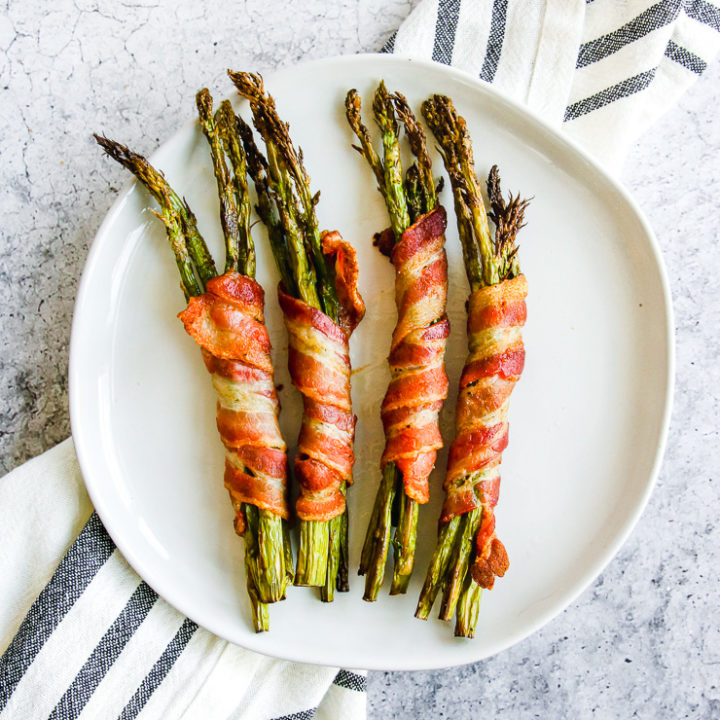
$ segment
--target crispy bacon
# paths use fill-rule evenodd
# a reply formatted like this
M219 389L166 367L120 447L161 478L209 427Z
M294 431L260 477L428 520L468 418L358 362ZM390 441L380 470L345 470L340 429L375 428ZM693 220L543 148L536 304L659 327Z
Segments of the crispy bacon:
M336 232L326 232L322 238L324 253L335 261L336 288L340 307L340 316L336 324L328 315L304 302L287 294L282 286L278 290L279 300L289 337L288 364L293 383L302 394L304 409L294 472L301 490L296 506L297 516L304 520L327 521L345 512L345 497L341 489L342 483L352 484L352 469L354 462L353 443L356 418L351 409L349 337L366 312L357 288L358 272L355 250Z
M382 233L375 242L381 250L390 256L396 271L396 301L398 320L393 334L389 358L391 380L382 404L381 412L386 438L386 445L381 461L382 468L393 461L402 474L405 494L421 504L429 501L428 479L435 462L437 450L443 446L437 418L447 395L448 381L444 368L444 356L449 327L446 311L447 283L447 262L444 248L446 221L446 211L440 206L421 218L404 232L401 239L391 250Z
M207 290L203 295L191 298L187 308L177 316L183 321L186 330L200 347L218 397L217 410L217 427L226 450L225 481L235 512L235 530L241 535L246 527L241 504L246 502L271 511L286 519L289 515L286 493L287 469L286 446L281 435L278 423L279 404L274 384L270 341L264 322L264 294L260 284L234 271L208 281Z
M475 581L485 588L492 588L496 577L502 577L510 564L502 542L496 537L494 509L498 501L502 452L508 444L508 416L509 398L524 366L524 351L521 330L526 318L527 281L522 274L514 278L473 292L470 297L468 312L468 336L469 354L462 373L456 415L456 437L451 446L445 483L446 497L440 522L447 522L453 517L482 507L482 517L476 537L476 558L470 571Z

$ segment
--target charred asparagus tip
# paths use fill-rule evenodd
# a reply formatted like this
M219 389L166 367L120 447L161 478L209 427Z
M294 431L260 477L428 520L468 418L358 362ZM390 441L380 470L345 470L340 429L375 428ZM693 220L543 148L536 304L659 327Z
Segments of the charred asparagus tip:
M197 231L194 218L178 195L171 188L162 173L154 168L143 156L132 151L126 146L102 136L94 134L96 141L110 157L129 170L155 199L160 207L160 212L156 214L164 223L169 241L174 254L181 279L181 286L186 297L201 295L204 290L204 281L215 274L214 265L203 240Z
M208 88L203 88L196 93L196 103L198 110L203 117L211 117L213 110L213 100Z
M271 172L271 181L278 183L278 192L283 204L281 215L287 235L297 249L293 259L300 262L296 270L308 277L297 277L297 286L304 300L318 307L335 322L339 315L339 307L335 285L334 270L325 260L315 209L317 194L313 195L310 189L310 179L304 167L302 153L296 151L289 134L289 125L280 119L272 96L265 92L261 76L245 72L227 71L240 94L249 99L255 125L266 143Z
M347 92L345 104L346 110L346 116L351 128L360 142L359 146L353 145L354 149L358 151L368 162L375 176L378 188L385 197L385 178L383 165L374 149L368 128L361 120L361 97L354 88Z
M227 73L233 83L241 94L247 97L252 101L256 101L262 99L265 95L263 78L261 74L235 71L228 69Z

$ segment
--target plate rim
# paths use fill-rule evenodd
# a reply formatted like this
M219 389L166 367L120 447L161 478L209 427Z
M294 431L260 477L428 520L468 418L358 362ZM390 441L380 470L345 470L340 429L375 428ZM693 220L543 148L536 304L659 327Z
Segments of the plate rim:
M608 566L628 539L646 508L658 479L666 448L673 403L675 379L675 362L674 315L669 281L661 249L650 224L638 204L622 184L576 141L501 90L478 79L466 71L436 62L383 53L362 53L354 55L340 55L300 62L278 68L266 76L266 82L271 85L275 77L298 69L309 70L316 66L343 64L372 64L380 60L387 63L430 68L434 71L461 79L474 91L506 104L532 124L538 125L556 141L580 158L616 192L622 197L644 231L658 275L664 308L665 355L666 371L662 414L653 463L641 497L623 525L598 558L594 565L583 573L583 579L560 602L539 614L536 620L521 631L510 632L503 640L481 649L474 658L455 663L410 658L401 666L385 664L380 657L377 663L364 663L362 668L371 670L408 671L441 669L477 662L497 654L528 638L557 617L576 601ZM168 595L157 591L152 578L139 555L135 553L119 527L113 525L112 510L103 500L101 488L93 482L91 453L84 438L82 414L78 394L74 390L82 381L79 375L78 362L83 307L87 302L88 288L103 240L137 182L132 178L125 182L94 236L84 265L75 300L70 336L68 389L71 431L77 457L83 479L94 508L114 543L134 571L174 608L220 638L264 655L290 661L316 665L334 664L304 656L290 649L286 653L278 654L251 643L246 645L230 639L211 622L197 622L194 611L172 592ZM198 122L194 117L183 123L149 155L150 162L155 163L157 155Z

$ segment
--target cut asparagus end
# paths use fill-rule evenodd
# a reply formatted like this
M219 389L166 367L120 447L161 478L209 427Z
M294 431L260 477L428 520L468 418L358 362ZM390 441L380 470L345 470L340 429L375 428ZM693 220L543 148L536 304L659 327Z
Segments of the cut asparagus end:
M256 587L251 580L251 575L248 570L247 575L248 580L247 585L248 593L250 598L253 624L256 633L270 630L269 613L268 605L260 601L258 596Z
M418 603L415 615L417 618L425 620L429 615L436 598L438 592L444 581L446 572L455 551L457 538L460 527L460 517L456 516L441 527L438 539L425 580Z
M258 514L257 535L258 590L260 599L266 603L276 602L284 598L287 582L287 575L285 567L285 554L283 531L283 521L281 517L268 510L260 510Z
M397 473L395 463L389 463L384 467L382 480L378 491L373 517L367 531L363 552L363 556L367 562L362 563L359 573L366 575L365 591L363 599L370 602L375 601L383 582L388 551L390 547L392 506L396 491Z
M468 575L465 581L465 587L460 597L457 609L455 632L455 637L473 638L474 636L478 621L483 588Z
M294 585L301 586L321 587L325 584L327 575L329 546L329 523L322 521L310 521L300 520L300 540Z
M342 526L342 515L332 519L328 523L328 557L325 581L321 589L321 598L323 602L332 602L334 599L334 594L336 587L336 580L340 564L340 553Z
M395 560L393 577L390 594L393 595L406 593L413 570L417 532L417 525L419 513L419 506L416 501L403 494L400 506L400 515L393 543L395 554ZM402 493L402 480L399 481L400 488L395 492Z
M452 560L445 574L443 599L439 616L443 621L449 621L453 616L466 579L469 575L470 560L473 553L475 535L479 524L482 513L482 509L476 509L464 514L460 518L459 529Z

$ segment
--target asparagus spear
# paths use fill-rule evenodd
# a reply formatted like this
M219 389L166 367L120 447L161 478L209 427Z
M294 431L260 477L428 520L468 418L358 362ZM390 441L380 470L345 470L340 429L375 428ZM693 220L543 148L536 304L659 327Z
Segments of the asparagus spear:
M437 205L437 195L433 177L432 166L427 150L424 132L413 114L405 97L397 91L392 97L393 104L398 116L404 125L411 151L416 159L414 164L408 172L417 175L417 185L422 196L422 200L418 215L431 210Z
M215 116L214 120L233 171L233 183L236 197L238 202L237 213L238 232L247 275L254 277L256 262L254 244L251 233L250 215L251 207L247 176L247 164L245 154L239 134L237 120L229 100L223 100Z
M216 178L220 203L220 218L226 245L226 258L225 271L236 269L245 265L241 255L241 242L239 234L237 202L232 180L225 161L222 142L216 127L213 114L213 100L207 88L199 91L196 95L196 102L202 131L207 139L210 146L214 173Z
M529 201L510 195L508 203L503 199L497 167L491 169L487 184L491 207L490 217L496 225L495 236L491 234L484 202L475 172L471 141L464 119L457 114L450 99L441 95L434 95L423 103L422 112L437 141L451 183L466 272L472 292L520 274L516 241L517 232L523 225L523 215ZM440 619L448 620L456 613L455 636L474 637L482 588L469 574L474 548L474 539L483 516L481 508L453 518L441 527L437 543L417 606L416 617L426 620L441 587L443 591Z
M267 175L268 165L266 160L256 146L251 129L238 114L236 120L238 133L242 141L246 156L247 170L255 185L258 201L256 210L261 220L267 228L272 252L283 284L293 296L298 292L289 262L289 252L278 208L279 204L272 189L269 184Z
M214 264L204 241L197 231L194 217L185 203L173 190L167 182L163 174L154 169L145 158L121 144L104 137L94 134L96 141L110 157L134 174L140 182L157 202L161 212L154 212L164 224L176 261L180 275L182 288L186 298L201 295L205 290L205 282L217 274ZM187 225L194 229L193 237L197 240L191 244L187 242Z
M250 231L250 205L245 154L238 131L236 117L228 100L222 102L217 112L213 117L213 101L208 90L204 89L197 93L196 99L202 129L208 141L220 198L221 218L227 251L226 270L237 270L249 277L254 277L256 263L254 245ZM282 529L286 521L273 512L245 504L245 514L253 518L253 532L259 540L251 549L256 548L252 569L258 576L257 584L261 600L266 603L275 602L284 598L287 582L292 580L292 566L285 567L285 547L286 537ZM225 152L230 160L233 171L231 176L226 163Z
M180 272L181 286L186 298L201 295L208 280L218 274L206 244L198 230L195 218L188 206L169 185L162 173L153 168L144 157L109 139L95 135L97 141L109 156L131 171L156 200L161 209L157 216L163 221ZM270 629L267 603L284 598L286 585L292 578L292 564L286 564L290 553L289 536L285 528L285 521L273 513L245 503L242 508L245 523L245 556L248 590L251 601L254 625L257 632ZM238 270L250 276L254 276L254 263L250 259L251 238L248 233L241 243L239 238L226 246L234 259L229 269ZM214 158L214 165L225 164L217 145L218 156ZM244 265L239 266L241 249L243 249Z
M310 305L321 310L337 323L339 310L333 266L327 261L322 251L320 234L315 208L320 194L313 195L310 189L310 179L303 165L302 153L296 152L289 135L288 125L279 118L273 98L265 93L262 77L251 73L227 71L241 95L249 99L255 127L262 137L267 151L267 160L262 157L253 140L249 128L241 125L240 131L248 158L248 167L258 193L258 213L268 227L272 249L287 292L300 298ZM317 586L321 588L321 599L332 602L334 590L347 591L347 508L344 513L328 521L300 520L300 541L295 578L295 585ZM344 482L340 490L346 491Z
M380 82L373 99L373 115L382 135L383 151L382 158L376 153L367 127L361 119L362 102L357 90L353 89L347 93L345 106L347 119L360 144L353 146L368 162L374 174L379 190L385 200L395 243L400 240L404 231L423 214L427 213L437 205L437 196L423 132L403 95L399 93L389 94L384 82ZM391 544L394 549L394 567L391 594L406 593L414 562L419 503L405 495L402 475L394 463L388 463L384 468L362 551L359 575L366 575L364 600L375 601L383 581L388 551ZM399 140L400 126L398 119L402 122L415 160L403 177ZM393 524L397 526L394 537L390 538ZM393 514L397 515L397 522L393 522ZM398 512L393 513L394 504Z

